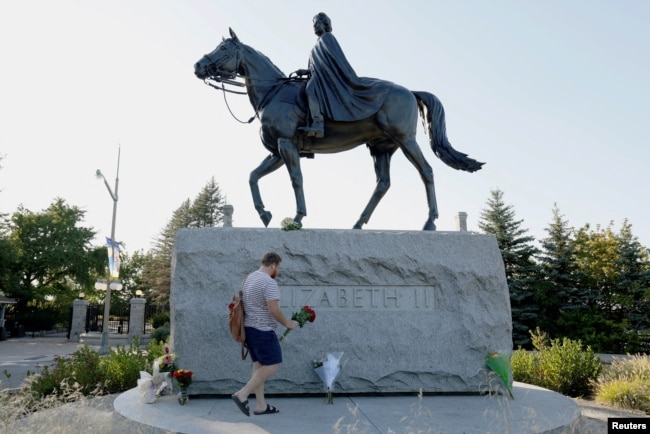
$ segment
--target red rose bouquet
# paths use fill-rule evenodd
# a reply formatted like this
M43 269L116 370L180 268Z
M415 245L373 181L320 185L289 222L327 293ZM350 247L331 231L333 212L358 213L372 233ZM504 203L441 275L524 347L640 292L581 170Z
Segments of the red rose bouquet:
M188 370L183 369L179 369L173 372L173 378L176 380L180 387L188 387L192 383L193 377L193 372Z
M292 315L291 319L297 321L300 327L302 328L306 322L314 322L316 318L316 312L308 306L303 306L301 310L297 312ZM278 340L281 341L288 335L291 329L287 329Z

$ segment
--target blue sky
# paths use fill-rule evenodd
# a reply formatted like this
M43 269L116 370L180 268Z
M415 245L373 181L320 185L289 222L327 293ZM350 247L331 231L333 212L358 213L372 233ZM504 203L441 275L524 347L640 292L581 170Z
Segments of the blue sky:
M0 190L0 212L11 213L21 204L33 211L41 211L58 196L86 211L86 225L109 237L113 204L103 184L92 176L98 168L114 183L118 146L122 145L116 237L131 251L148 248L183 200L194 197L213 175L234 210L234 226L262 227L249 195L248 174L267 155L258 137L259 122L242 126L230 116L222 95L193 76L193 64L233 28L243 42L266 54L286 74L305 66L314 40L311 17L322 10L332 18L334 33L358 75L387 79L411 89L435 93L445 105L448 136L455 148L487 163L481 171L471 174L450 169L433 155L422 127L416 139L434 170L440 215L438 230L456 230L455 216L460 210L468 213L468 228L475 231L491 190L499 188L533 237L543 238L555 202L571 227L621 225L626 217L643 245L650 246L650 207L646 198L650 163L650 28L650 2L644 1L345 1L65 1L0 1L0 42L3 65L0 86ZM339 155L322 155L302 162L308 213L303 222L306 228L352 228L374 188L374 169L368 152L363 146ZM424 189L416 171L399 151L392 159L392 185L366 229L419 230L428 215ZM283 167L260 182L264 203L274 215L271 228L296 211L287 171ZM230 95L227 100L236 116L247 120L253 113L246 97Z

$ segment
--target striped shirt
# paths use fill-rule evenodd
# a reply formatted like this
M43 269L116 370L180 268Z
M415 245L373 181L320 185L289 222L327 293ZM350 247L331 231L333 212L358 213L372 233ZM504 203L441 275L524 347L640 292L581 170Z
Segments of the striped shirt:
M267 306L267 300L280 300L280 292L276 281L267 274L258 270L251 273L246 279L243 286L243 295L245 315L243 324L247 327L252 327L262 331L268 331L275 330L278 324L271 314Z

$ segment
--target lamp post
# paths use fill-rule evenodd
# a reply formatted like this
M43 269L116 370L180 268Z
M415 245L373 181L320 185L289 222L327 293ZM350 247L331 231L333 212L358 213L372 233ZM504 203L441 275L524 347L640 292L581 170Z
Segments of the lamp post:
M112 256L115 259L115 235L116 215L118 199L119 167L121 148L118 148L118 156L117 169L114 190L112 190L107 180L99 169L95 172L98 179L103 179L105 185L113 201L113 207L111 233L111 240L110 245ZM99 353L104 354L108 353L109 322L111 290L111 270L109 265L108 274L107 272L108 277L106 287L106 293L104 311L102 331Z

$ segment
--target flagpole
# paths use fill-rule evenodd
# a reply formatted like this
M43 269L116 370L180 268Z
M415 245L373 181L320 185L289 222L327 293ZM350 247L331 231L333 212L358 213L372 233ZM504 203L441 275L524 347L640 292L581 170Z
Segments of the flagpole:
M118 152L117 169L114 190L112 190L106 179L99 169L95 174L99 177L103 178L106 187L113 201L113 207L111 233L110 246L111 252L111 256L113 259L114 269L116 264L115 247L115 235L116 217L118 198L119 171L121 148L118 147ZM112 270L109 262L106 292L104 310L102 331L99 354L108 354L109 322L110 310Z

